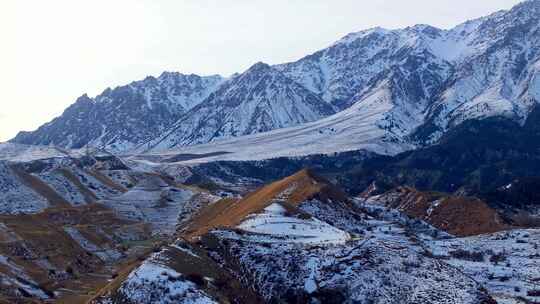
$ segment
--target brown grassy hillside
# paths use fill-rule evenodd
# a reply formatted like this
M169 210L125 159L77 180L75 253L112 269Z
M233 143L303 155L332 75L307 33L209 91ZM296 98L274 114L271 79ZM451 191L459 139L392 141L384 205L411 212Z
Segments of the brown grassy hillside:
M496 232L510 228L504 222L497 212L480 199L468 197L454 196L433 192L421 192L409 187L399 187L380 196L377 201L389 207L397 209L412 217L421 219L440 229L457 236L468 236Z
M220 227L233 227L239 224L247 215L259 212L274 202L278 201L292 212L293 212L300 203L315 197L325 201L330 199L336 201L346 201L348 200L345 194L337 188L322 178L317 176L309 170L304 169L293 175L264 186L241 199L227 198L208 206L199 212L184 230L184 235L188 240L202 235L213 229Z
M83 303L93 293L105 285L114 271L113 265L131 257L137 256L143 252L144 246L138 248L132 244L123 241L115 236L117 231L127 232L134 237L142 240L150 238L150 230L146 225L119 219L115 216L113 211L99 204L93 204L77 207L61 207L49 208L37 214L17 215L0 215L0 222L2 226L0 230L0 255L6 258L21 271L8 267L0 267L0 276L5 275L12 278L22 278L31 279L41 289L47 292L60 291L60 296L55 299L55 303ZM83 237L97 247L97 250L113 250L124 255L119 261L111 263L103 260L96 253L83 248L79 242L71 237L66 231L66 227L76 230ZM4 299L10 303L17 303L18 299L12 295L13 290L0 286L0 299ZM27 298L28 301L36 299Z

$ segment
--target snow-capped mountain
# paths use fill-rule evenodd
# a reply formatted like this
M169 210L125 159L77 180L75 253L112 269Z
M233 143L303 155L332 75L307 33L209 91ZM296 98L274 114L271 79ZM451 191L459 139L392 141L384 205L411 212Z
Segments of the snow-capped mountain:
M388 136L402 139L422 124L425 109L436 100L446 87L447 83L453 72L453 65L439 56L434 55L429 49L426 41L443 31L427 26L421 25L399 30L388 30L377 28L348 35L328 48L295 62L278 66L285 74L317 93L325 100L341 109L347 109L354 105L363 113L367 107L372 108L373 96L386 96L385 100L380 102L375 111L380 112L380 117L373 123L373 127L384 131Z
M348 35L328 48L295 62L278 66L284 73L318 94L327 101L343 109L355 103L363 103L366 97L381 89L381 83L386 83L392 95L389 108L378 125L391 133L402 136L416 132L424 139L437 139L441 132L466 120L501 115L523 120L535 102L539 100L538 63L540 52L539 28L540 22L540 1L527 1L508 11L503 11L444 30L425 25L419 25L397 30L388 30L376 28Z
M144 152L151 147L150 154L193 154L205 156L193 160L197 162L206 162L216 160L260 160L283 156L291 157L321 153L364 149L382 154L395 154L415 147L407 143L378 126L379 121L383 121L385 113L391 108L391 95L387 89L382 89L377 91L361 104L356 104L336 114L311 122L291 127L278 129L267 132L226 139L199 145L174 147L174 145L164 141L153 146L143 146L139 151Z
M540 1L527 1L506 12L499 12L488 17L459 26L447 33L444 39L439 39L434 45L458 54L453 56L455 71L450 79L450 83L441 96L427 108L425 120L426 128L421 129L424 134L431 133L431 138L436 139L440 133L470 119L480 119L493 116L503 116L523 122L533 107L540 99L539 65L540 61ZM454 49L448 48L447 44L454 45ZM431 125L436 128L430 130Z
M540 64L540 0L524 1L512 9L467 22L448 30L439 29L428 25L420 25L394 30L376 28L349 34L327 48L294 62L271 66L259 63L248 70L225 81L218 77L198 92L195 99L185 98L162 111L138 105L143 99L132 98L121 99L122 108L96 113L89 98L83 97L61 117L33 133L24 133L15 138L15 142L55 144L68 147L81 146L87 143L118 151L135 151L160 150L216 142L216 147L207 146L187 149L192 152L210 152L249 148L258 150L249 153L262 157L261 151L275 151L269 157L311 154L364 149L383 154L394 154L437 141L446 131L468 120L502 115L522 123L540 98L540 81L538 77ZM170 108L189 109L189 105L194 107L177 115L168 115ZM114 127L112 132L103 127L102 118ZM163 104L170 105L166 97L155 93L156 101L163 97ZM143 108L131 113L130 108Z
M449 64L427 52L422 40L440 30L426 26L417 26L409 28L396 30L388 30L380 28L375 28L347 35L329 47L294 62L275 66L285 74L321 96L325 100L343 109L348 107L360 100L362 96L384 79L391 78L403 70L408 70L407 76L413 72L421 73L427 70L425 65L431 64L429 71L436 75L415 75L420 89L433 86L427 80L437 81L431 77L439 76L444 79L448 76ZM417 94L434 92L418 92L424 90L416 90Z
M395 30L377 28L350 34L327 48L294 62L273 67L342 111L310 123L260 134L217 142L213 144L182 148L185 153L211 153L217 151L233 152L212 159L258 159L364 149L382 154L394 154L436 141L448 130L470 119L482 119L495 116L503 116L522 123L540 98L540 84L538 77L540 54L540 1L525 1L508 11L503 11L444 30L425 25L421 25ZM157 146L154 150L161 151L171 146Z
M148 77L141 81L137 81L128 85L106 90L96 98L90 98L86 94L78 98L76 102L65 110L61 116L44 125L34 132L21 132L11 141L19 143L50 145L54 145L67 148L80 148L86 145L103 148L113 151L122 151L158 136L185 113L206 98L224 79L220 76L213 76L203 77L195 75L186 75L178 73L165 72L157 78Z
M181 146L211 142L219 138L237 137L243 135L258 133L314 121L334 113L333 107L313 93L287 77L277 70L266 64L259 62L252 66L248 70L226 82L203 102L182 116L174 126L160 138L148 144L147 149L155 146L166 147Z

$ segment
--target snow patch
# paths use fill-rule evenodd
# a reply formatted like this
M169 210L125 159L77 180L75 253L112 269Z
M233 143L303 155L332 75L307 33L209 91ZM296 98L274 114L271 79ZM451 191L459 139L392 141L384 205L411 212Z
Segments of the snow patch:
M270 237L269 242L276 238L282 239L286 242L290 242L311 244L343 244L352 238L348 233L315 218L307 219L303 219L292 217L285 215L285 209L277 203L273 203L261 213L251 215L247 218L237 227L245 231L257 234L266 235Z

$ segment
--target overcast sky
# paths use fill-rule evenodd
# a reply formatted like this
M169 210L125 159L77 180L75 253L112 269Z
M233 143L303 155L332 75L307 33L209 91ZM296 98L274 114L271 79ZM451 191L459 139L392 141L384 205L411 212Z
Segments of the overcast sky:
M263 61L272 64L295 60L324 47L348 33L376 26L399 28L420 23L446 28L517 4L520 0L324 0L147 0L33 0L0 0L0 141L10 139L20 130L32 130L58 115L79 96L86 93L94 97L106 88L124 84L152 75L157 76L164 70L187 73L229 75L244 70L257 61Z

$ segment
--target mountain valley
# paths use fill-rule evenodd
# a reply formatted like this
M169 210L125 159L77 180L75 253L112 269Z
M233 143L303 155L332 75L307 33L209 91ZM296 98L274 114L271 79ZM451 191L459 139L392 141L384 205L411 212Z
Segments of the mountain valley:
M0 303L144 304L149 303L224 304L283 303L314 304L358 303L381 304L405 303L448 304L540 304L540 0L527 0L506 11L501 11L446 29L417 25L401 29L374 28L349 34L328 47L293 62L271 65L261 62L229 77L168 72L104 91L95 97L82 95L58 117L31 132L21 132L11 141L0 143Z

